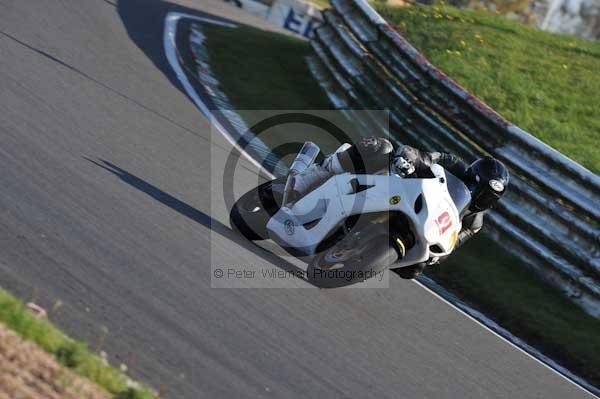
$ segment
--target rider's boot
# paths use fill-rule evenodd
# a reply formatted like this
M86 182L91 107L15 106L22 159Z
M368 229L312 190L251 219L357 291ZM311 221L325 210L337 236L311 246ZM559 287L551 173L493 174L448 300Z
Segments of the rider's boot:
M333 175L345 172L337 156L338 152L345 150L348 146L342 146L333 154L327 156L321 164L313 164L302 172L292 177L293 181L292 182L293 197L295 201L307 194L326 180Z
M319 185L331 176L331 173L325 168L318 164L314 164L309 167L300 173L291 177L291 187L293 191L293 200L297 200L310 192L311 190Z

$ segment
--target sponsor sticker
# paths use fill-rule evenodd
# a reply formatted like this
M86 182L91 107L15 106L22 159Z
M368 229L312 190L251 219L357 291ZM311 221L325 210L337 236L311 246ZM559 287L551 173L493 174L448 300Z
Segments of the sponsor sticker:
M284 228L287 234L289 235L293 235L295 231L295 227L293 222L289 219L286 219L284 223Z
M398 204L401 200L401 197L397 195L390 197L389 201L390 205L394 205Z

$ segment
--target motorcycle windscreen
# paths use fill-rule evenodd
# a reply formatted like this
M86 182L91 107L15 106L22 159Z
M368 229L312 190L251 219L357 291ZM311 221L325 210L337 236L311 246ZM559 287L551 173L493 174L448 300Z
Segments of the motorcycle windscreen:
M465 184L458 178L452 174L450 172L446 171L447 188L452 199L457 209L460 216L462 217L468 208L470 204L471 200L471 195L469 190Z

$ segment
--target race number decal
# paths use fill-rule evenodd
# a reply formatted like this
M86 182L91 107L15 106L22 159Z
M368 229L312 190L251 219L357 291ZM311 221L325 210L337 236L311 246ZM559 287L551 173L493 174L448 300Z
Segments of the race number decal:
M436 219L436 223L439 229L440 236L441 235L443 235L448 229L452 227L452 221L450 215L447 211L445 211Z

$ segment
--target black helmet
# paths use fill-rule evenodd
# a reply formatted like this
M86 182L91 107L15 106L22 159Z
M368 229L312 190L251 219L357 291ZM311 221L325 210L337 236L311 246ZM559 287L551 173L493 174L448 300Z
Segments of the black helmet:
M491 208L502 196L506 190L509 182L509 174L508 170L502 162L491 157L484 157L477 160L471 164L467 171L469 178L469 187L472 198L470 208L472 211L479 212Z

